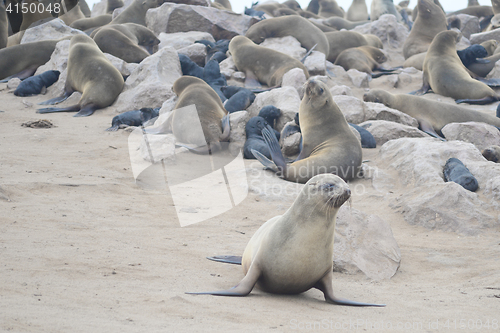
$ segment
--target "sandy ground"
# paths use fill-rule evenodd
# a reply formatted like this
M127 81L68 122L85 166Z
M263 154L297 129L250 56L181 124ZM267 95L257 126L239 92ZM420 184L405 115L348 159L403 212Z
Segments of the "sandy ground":
M326 331L435 332L500 331L500 229L486 230L478 236L463 237L456 234L429 230L407 224L401 214L389 207L389 199L378 195L367 179L354 181L366 187L366 193L354 195L351 206L366 213L378 215L390 223L402 255L401 267L393 279L374 282L362 274L334 274L334 287L338 296L360 301L386 303L386 308L354 308L329 305L317 289L295 296L272 295L255 290L246 298L185 295L185 291L201 291L225 289L234 285L242 278L242 267L208 261L205 256L220 254L240 255L249 239L261 224L289 208L292 198L265 200L253 193L232 210L204 222L180 228L169 190L145 190L134 183L127 147L128 131L105 132L115 111L111 108L97 111L92 117L74 118L68 113L40 115L35 113L36 103L45 100L46 96L19 98L8 92L4 83L0 87L0 131L0 331L25 332L256 332ZM57 126L49 129L21 128L23 122L46 118ZM364 158L376 164L379 149L364 150ZM261 170L256 162L246 161L248 168Z

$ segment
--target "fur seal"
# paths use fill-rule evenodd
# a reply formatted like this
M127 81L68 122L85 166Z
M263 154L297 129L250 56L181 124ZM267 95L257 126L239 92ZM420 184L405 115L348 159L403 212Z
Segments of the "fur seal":
M33 24L42 20L53 19L51 12L47 10L49 6L44 6L44 11L38 11L38 9L34 11L27 10L26 13L22 13L22 22L20 27L20 31L26 30ZM23 0L23 4L27 4L27 8L29 9L31 4L38 7L39 1L37 0ZM11 3L14 5L14 1Z
M423 66L423 87L415 93L420 94L426 93L431 88L435 93L455 99L457 103L484 104L491 103L499 99L496 93L489 87L485 83L472 79L470 75L458 56L456 50L456 44L459 34L455 31L442 31L433 40L426 55Z
M5 5L3 1L1 2L0 3L0 49L4 48L8 45L7 44L9 33L9 24Z
M124 6L124 4L123 0L107 0L106 13L108 14L112 14L115 9L120 8Z
M334 63L339 55L345 50L351 48L368 45L368 41L366 37L358 32L352 31L337 31L335 32L329 32L325 33L330 47L328 53L327 60ZM372 42L371 38L370 40L371 44Z
M492 16L494 15L493 11L491 6L470 6L472 7L467 7L463 9L448 14L449 16L454 15L461 14L465 14L478 17L478 18Z
M446 16L439 6L435 4L430 0L419 0L417 5L421 14L417 18L403 46L403 53L405 60L412 56L427 51L433 39L439 32L447 30L447 25Z
M482 151L482 155L489 161L495 162L496 163L500 163L500 147L495 145L487 148Z
M303 142L303 147L295 162L287 165L283 157L278 143L271 134L271 130L264 128L263 135L270 148L272 158L280 176L287 180L296 182L305 183L314 176L323 173L334 173L346 181L356 178L362 161L362 149L360 143L350 128L343 114L335 103L327 86L323 83L314 79L308 81L305 88L305 93L299 108L299 119ZM272 162L257 153L256 158L268 168L274 168Z
M481 43L479 44L485 48L488 54L487 56L492 56L495 52L496 48L497 50L498 43L496 40L492 39Z
M312 47L316 45L315 50L324 53L327 57L330 46L324 33L312 23L308 20L300 16L292 15L279 17L263 20L251 26L246 33L245 36L257 44L262 43L266 38L292 36L296 38L301 44L305 48L309 51Z
M398 22L402 22L402 18L401 14L397 11L392 0L372 0L370 12L370 19L371 21L375 21L379 19L379 17L385 14L391 14L395 16Z
M477 62L470 64L467 68L473 73L481 77L486 77L495 66L495 64L499 59L500 61L500 53L498 53L488 57L482 58L483 62Z
M127 8L112 20L110 24L134 23L146 26L145 16L148 9L155 8L159 6L165 2L164 0L134 0Z
M367 6L365 0L353 0L346 14L346 19L352 22L361 21L366 21L370 18L369 17Z
M38 75L32 76L22 81L18 86L14 92L14 95L23 97L28 96L36 95L41 93L44 88L48 88L58 80L60 72L56 70L49 70Z
M386 91L378 89L373 89L364 95L364 101L369 102L382 103L388 107L396 109L413 117L419 122L419 128L424 131L434 136L438 135L442 136L441 129L446 125L450 123L460 123L473 121L486 123L500 128L500 118L496 117L464 107L441 102L433 101L421 97L404 94L398 94L394 95Z
M186 55L182 54L178 54L179 60L181 65L181 69L184 76L185 75L194 76L202 79L203 77L203 72L204 68L198 65L193 61Z
M106 131L117 131L121 125L134 126L139 126L143 125L148 121L159 116L159 109L146 108L142 108L139 110L135 110L124 112L112 118L112 126L106 129Z
M255 44L248 38L244 36L234 36L229 45L229 50L233 57L234 62L239 71L247 72L247 78L254 76L262 83L272 87L280 85L284 74L293 68L298 68L302 69L307 79L309 75L307 68L298 60L283 53L266 48ZM269 18L264 21L270 21ZM324 33L320 31L322 35Z
M229 118L226 117L227 113L217 93L203 80L192 76L182 76L174 82L173 90L178 97L178 99L171 117L172 125L172 131L177 140L182 143L196 145L200 148L192 149L193 152L206 153L221 149L220 142L228 140L230 131L229 124ZM197 113L196 116L200 121L203 132L203 138L192 131L193 115L185 112L182 108L195 104Z
M462 50L458 50L457 53L464 66L468 68L475 63L489 63L489 61L484 59L488 54L487 50L483 46L478 44L474 44Z
M416 54L406 59L403 65L404 68L409 67L413 67L421 71L423 70L423 65L427 52L423 52L423 53Z
M356 70L370 74L374 71L372 70L381 69L380 64L387 61L387 58L381 49L366 45L365 46L361 46L347 49L341 52L336 59L334 64L341 66L347 71L350 69L356 69Z
M59 18L64 21L65 24L69 26L71 23L77 20L86 18L82 11L81 11L79 3L79 0L61 0L61 5L63 9L59 13L58 18Z
M253 92L249 90L244 88L239 91L230 97L224 104L225 109L230 113L238 111L246 110L253 102L256 96Z
M318 16L326 18L334 16L341 17L343 18L345 13L335 0L319 0L319 5Z
M458 158L449 158L444 167L443 173L446 182L454 182L460 185L467 190L474 192L478 189L478 181Z
M325 299L328 303L351 306L385 306L381 304L362 303L336 298L333 293L332 283L333 273L333 248L336 214L341 205L350 198L351 193L349 187L340 177L329 174L322 174L311 178L303 188L292 205L283 215L274 217L263 224L251 238L244 251L241 262L245 277L233 288L227 290L190 294L207 294L223 296L245 296L249 294L256 284L259 289L270 293L283 294L296 294L304 292L312 288L318 289L324 293Z
M262 107L258 115L266 120L269 125L274 129L276 125L276 122L281 115L281 110L278 108L272 105L267 105L263 107ZM279 138L279 133L277 136L278 140Z
M104 26L97 30L96 30L90 35L101 50L102 52L111 54L123 60L128 63L139 63L151 54L156 46L160 43L159 39L155 36L153 32L144 26L133 23L126 23L122 24L112 24ZM147 52L139 46L145 47L149 52Z
M105 15L100 15L95 17L79 19L71 23L70 27L84 31L93 28L95 28L103 26L111 22L112 20L112 15L110 14L103 14Z
M269 149L261 133L263 128L269 125L268 124L265 119L259 116L257 116L250 119L245 126L246 140L243 149L243 155L245 159L255 159L254 154L250 151L255 150L259 152L265 156L270 159L271 157Z
M353 29L357 26L362 25L371 22L367 20L365 21L352 22L339 17L330 17L332 18L324 19L322 20L323 24L330 27L334 28L340 31L340 30L344 29L349 30Z
M205 66L203 71L203 75L202 79L218 94L221 101L224 102L226 101L226 97L224 95L221 90L223 86L227 86L227 81L224 75L220 71L220 67L218 61L214 60L210 60Z
M76 35L71 38L67 69L67 77L63 95L39 104L53 104L64 101L75 91L81 92L82 96L78 104L64 108L52 108L38 109L36 113L66 112L79 111L75 116L89 116L93 114L95 110L110 106L116 99L123 89L124 84L124 80L121 74L109 61L95 43L93 39L85 35Z

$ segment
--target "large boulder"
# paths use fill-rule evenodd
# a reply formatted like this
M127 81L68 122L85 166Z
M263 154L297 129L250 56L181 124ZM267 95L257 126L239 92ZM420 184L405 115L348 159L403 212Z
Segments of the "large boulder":
M159 47L160 49L166 46L170 46L177 50L187 47L195 43L195 41L202 40L207 40L212 42L216 42L210 33L197 31L187 31L189 32L168 33L162 32L157 36L160 41Z
M406 137L418 138L425 137L429 137L429 135L415 127L410 126L390 121L382 120L371 120L358 124L367 130L372 134L375 139L377 146L379 146L390 140Z
M300 42L296 38L292 36L286 36L284 37L279 37L267 38L259 45L288 55L298 60L302 60L307 52L307 50L301 46Z
M474 144L480 151L492 145L500 146L500 131L495 127L489 124L473 122L467 122L463 123L450 123L443 127L441 131L447 140L458 140L468 142Z
M40 25L27 29L24 34L21 40L21 44L39 41L46 40L53 40L61 38L85 33L77 29L74 29L68 26L60 19L56 18L49 21Z

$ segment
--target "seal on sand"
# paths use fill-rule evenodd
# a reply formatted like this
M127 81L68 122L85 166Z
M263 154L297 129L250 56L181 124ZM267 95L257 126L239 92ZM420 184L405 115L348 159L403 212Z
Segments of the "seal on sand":
M441 130L444 126L450 123L459 123L472 121L486 123L500 128L500 118L495 117L488 114L460 106L426 99L421 97L404 94L398 94L394 95L386 91L378 89L373 89L364 95L364 101L369 102L381 103L391 108L396 109L409 115L418 120L420 129L433 136L442 135Z
M14 92L14 95L23 97L28 96L36 95L41 93L44 88L47 88L57 81L59 77L60 72L56 70L49 70L38 75L32 76L22 81L18 86Z
M269 168L273 168L273 163L277 166L279 175L289 181L304 183L314 176L323 173L333 173L346 180L351 180L357 176L362 160L362 149L359 141L350 128L343 114L333 100L332 96L326 84L316 80L311 80L306 84L305 93L299 108L299 119L303 142L302 149L295 162L287 165L282 155L280 147L271 130L266 127L262 132L270 149L273 162L265 158L257 152L256 157L263 165Z
M259 289L267 292L279 294L296 294L304 292L312 288L318 289L324 293L325 299L328 303L351 306L385 306L381 304L362 303L336 298L333 293L332 283L333 273L333 249L336 214L344 202L350 198L351 193L349 188L343 180L337 176L329 174L322 174L311 178L303 188L291 207L283 215L274 217L263 224L251 238L244 251L241 262L245 276L235 287L227 290L191 294L207 294L223 296L245 296L249 294L256 284Z
M301 44L305 48L309 51L316 44L315 50L323 53L328 57L329 46L328 41L324 33L317 27L307 19L297 15L289 15L280 17L263 20L251 26L246 33L245 36L257 44L262 43L266 38L292 36L296 38Z
M106 131L117 131L121 125L134 126L139 126L144 125L144 123L156 117L158 117L159 113L159 109L156 110L151 108L142 108L139 110L135 110L124 112L112 118L112 126L106 129Z
M248 84L248 78L254 77L260 82L272 87L280 85L284 74L293 68L298 68L302 69L307 79L309 75L307 68L298 60L283 53L254 44L251 40L244 36L233 37L229 45L229 50L233 57L234 62L239 71L246 72L247 82Z
M65 112L80 111L74 116L89 116L93 114L95 110L110 106L116 99L123 89L124 83L123 75L113 66L91 38L85 35L76 35L71 38L67 69L67 77L63 95L39 104L51 105L65 100L75 91L81 92L82 96L78 104L64 108L52 108L38 109L37 113Z
M424 94L431 88L435 93L455 99L457 103L486 104L499 100L497 94L489 87L485 83L472 79L466 68L462 63L456 51L456 42L459 35L456 31L441 31L433 40L426 55L423 66L423 86L415 94Z

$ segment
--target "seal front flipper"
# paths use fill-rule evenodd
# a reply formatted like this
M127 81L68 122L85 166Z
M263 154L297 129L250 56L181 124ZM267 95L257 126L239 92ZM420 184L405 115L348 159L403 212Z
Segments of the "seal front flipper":
M216 291L210 292L186 292L186 294L200 294L222 296L247 296L251 291L254 287L261 275L261 269L253 263L252 263L246 275L237 285L232 288L225 290Z
M63 94L63 95L47 100L43 102L38 103L38 105L52 105L60 103L64 101L69 98L69 96L74 92L66 92L66 90Z
M384 304L366 303L353 301L345 299L336 298L333 293L333 289L332 284L333 274L331 269L327 274L314 285L314 288L318 289L324 293L325 298L326 302L332 304L349 306L368 307L370 306L375 307L383 307L387 306Z
M262 134L267 145L270 151L271 156L274 163L277 167L279 171L283 173L286 169L286 162L281 151L281 149L275 135L274 136L273 129L268 125L262 129Z
M415 95L423 95L429 92L430 88L430 86L428 82L425 82L425 78L424 77L424 82L422 87L418 90L411 92L408 94Z
M242 263L242 258L241 256L221 255L219 256L208 257L206 258L213 261L220 262L234 264L241 265Z
M318 44L317 42L305 55L301 60L302 63L304 63L306 59L314 50Z
M275 172L279 172L278 171L274 162L268 159L268 158L258 151L254 149L251 149L251 151L255 158L267 169L271 170Z
M257 76L254 73L254 72L248 69L245 72L246 77L245 78L245 88L262 88L262 86L258 80Z

